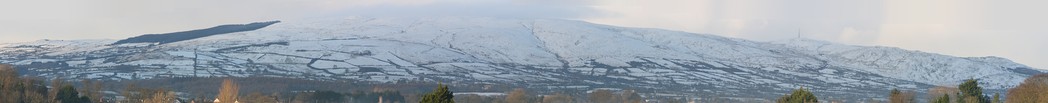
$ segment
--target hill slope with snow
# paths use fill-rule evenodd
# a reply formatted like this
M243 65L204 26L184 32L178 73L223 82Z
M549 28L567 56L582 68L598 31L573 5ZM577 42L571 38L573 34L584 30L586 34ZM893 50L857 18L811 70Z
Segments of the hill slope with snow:
M935 85L954 85L967 78L980 79L985 89L1001 89L1015 86L1026 77L1043 71L996 57L958 57L887 47L856 46L801 39L772 42L758 42L712 35L653 29L618 27L566 20L532 19L510 19L467 17L401 18L378 18L355 17L343 19L327 19L292 21L284 21L256 30L215 35L161 44L153 43L132 43L109 45L120 40L45 40L32 42L0 44L0 63L10 63L22 68L26 75L53 77L122 80L193 76L198 77L223 76L257 76L303 78L321 80L355 80L379 82L389 82L405 80L512 84L535 88L638 88L680 95L704 95L754 97L778 96L785 91L799 87L811 88L821 93L838 94L843 98L856 97L865 98L879 96L891 88L911 89L921 91Z

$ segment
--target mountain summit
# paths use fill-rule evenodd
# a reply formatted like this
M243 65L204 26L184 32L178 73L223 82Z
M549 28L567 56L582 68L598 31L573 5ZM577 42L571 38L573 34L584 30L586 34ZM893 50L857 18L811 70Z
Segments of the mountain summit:
M0 63L14 64L26 71L24 75L86 79L126 80L170 77L253 76L301 78L320 80L350 80L369 81L377 83L410 80L474 83L492 83L518 85L525 87L559 89L634 88L678 95L703 95L753 97L779 96L784 91L799 87L810 88L820 93L839 94L839 98L875 96L891 88L913 89L919 91L937 85L955 85L965 79L980 79L981 85L989 89L1001 89L1018 85L1024 78L1043 71L996 57L958 57L887 47L854 46L804 39L769 42L760 42L702 34L655 29L618 27L577 21L546 19L510 19L470 17L392 18L352 17L354 18L269 22L264 26L237 31L213 33L203 36L192 31L171 33L167 36L194 36L185 39L150 42L125 42L137 40L52 40L18 43L0 44Z

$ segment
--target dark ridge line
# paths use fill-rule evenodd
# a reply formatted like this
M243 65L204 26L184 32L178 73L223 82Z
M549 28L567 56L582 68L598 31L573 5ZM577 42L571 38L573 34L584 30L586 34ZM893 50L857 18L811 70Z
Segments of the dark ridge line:
M269 21L267 22L258 22L247 24L238 24L222 25L214 27L203 29L194 30L178 32L159 34L147 34L126 39L121 40L109 45L115 45L133 43L151 43L164 44L181 41L188 40L210 36L216 35L255 30L263 28L276 23L278 23L281 21Z

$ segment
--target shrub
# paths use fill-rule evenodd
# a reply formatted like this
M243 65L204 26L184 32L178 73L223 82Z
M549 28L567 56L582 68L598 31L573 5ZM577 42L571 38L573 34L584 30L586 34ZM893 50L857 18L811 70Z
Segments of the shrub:
M420 103L455 103L453 99L454 96L452 92L448 90L448 87L442 84L439 84L437 88L432 92L423 96L422 101L421 99Z
M802 87L793 91L791 94L787 94L781 97L777 100L777 103L818 103L817 97L812 93L808 90Z

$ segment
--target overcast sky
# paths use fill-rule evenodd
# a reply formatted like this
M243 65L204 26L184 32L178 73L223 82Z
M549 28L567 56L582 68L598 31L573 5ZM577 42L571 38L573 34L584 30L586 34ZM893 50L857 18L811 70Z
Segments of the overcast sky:
M581 20L602 24L631 27L657 28L719 35L759 41L770 41L797 38L800 32L800 37L856 45L869 45L886 46L966 57L995 56L1003 57L1037 68L1048 69L1048 41L1040 39L1048 39L1048 5L1048 1L1038 0L814 0L171 0L165 1L153 0L0 0L0 42L22 42L43 39L120 39L143 34L172 32L210 27L217 25L263 21L340 16L479 16L529 18L552 18Z

